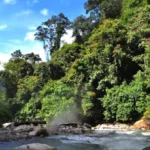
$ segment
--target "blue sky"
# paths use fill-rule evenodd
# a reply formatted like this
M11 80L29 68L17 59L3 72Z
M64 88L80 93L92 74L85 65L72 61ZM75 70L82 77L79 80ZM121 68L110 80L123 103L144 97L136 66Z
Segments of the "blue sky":
M37 26L41 25L42 22L45 21L53 15L57 15L62 12L66 16L71 20L73 20L78 16L81 14L85 14L84 5L85 1L87 0L0 0L0 62L7 62L10 57L10 54L16 50L19 49L21 50L23 54L31 52L33 52L40 55L44 61L45 59L44 52L42 47L42 43L39 42L34 40L34 36L35 30ZM64 36L63 38L69 41L70 40L71 31L68 31L68 35Z

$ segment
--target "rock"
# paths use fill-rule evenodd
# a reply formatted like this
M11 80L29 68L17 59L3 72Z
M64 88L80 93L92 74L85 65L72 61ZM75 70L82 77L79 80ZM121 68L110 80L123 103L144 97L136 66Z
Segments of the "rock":
M25 121L21 122L14 122L14 126L27 125L28 125L32 124L36 126L40 124L44 125L45 123L46 125L46 121Z
M18 132L22 132L20 131L25 132L33 131L33 128L35 128L31 125L21 125L19 126L15 128L14 127L14 131Z
M83 127L83 133L91 133L93 131L89 128Z
M1 125L5 128L10 127L11 127L12 123L10 122L9 123L5 123Z
M108 129L108 125L106 124L102 124L99 129Z
M82 128L73 128L71 131L71 133L76 134L83 134L84 133Z
M31 144L23 145L15 148L12 150L57 150L57 149L48 145L44 144L37 143L33 143Z
M76 122L78 123L68 123L56 125L54 126L55 125L50 125L46 127L48 132L50 133L48 134L54 134L54 135L58 134L56 135L61 134L77 134L90 133L91 131L91 126L88 124L81 125L83 124Z
M118 123L114 124L104 123L106 124L100 124L95 127L92 127L92 130L115 130L126 131L127 129L127 131L131 130L130 127L130 125Z
M101 125L99 124L95 127L93 128L95 129L100 129Z
M139 129L146 130L150 130L150 120L142 119L134 123L134 128Z
M31 136L48 136L49 135L47 130L44 128L39 126L35 128L34 129L31 133L30 131L28 135Z
M84 123L83 126L91 129L92 126L89 124L88 123Z
M149 147L145 147L144 149L141 150L150 150L150 146Z

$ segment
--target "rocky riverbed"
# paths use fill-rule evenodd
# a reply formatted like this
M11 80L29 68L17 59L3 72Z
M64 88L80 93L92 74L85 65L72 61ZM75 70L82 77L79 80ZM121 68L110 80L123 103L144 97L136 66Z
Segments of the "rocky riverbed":
M12 150L13 148L34 143L37 143L46 144L50 146L54 147L58 150L149 150L150 146L150 132L148 131L121 131L95 130L95 132L84 134L73 134L75 135L70 134L56 135L52 135L45 137L34 137L30 139L24 139L15 141L5 142L1 142L0 145L0 149L5 150Z
M4 129L4 127L0 129L0 142L5 141L10 141L14 140L27 139L37 136L46 136L51 135L68 134L82 134L86 133L91 132L91 126L85 123L84 124L78 123L69 123L56 125L52 125L40 124L41 123L34 125L36 124L30 123L32 124L25 124L15 125L14 123L13 123L8 124Z
M27 139L38 136L60 135L65 134L80 134L89 133L93 132L97 130L102 130L121 131L134 131L138 129L143 130L150 129L150 122L149 122L141 120L132 125L122 124L117 123L115 124L100 124L94 127L91 127L89 124L85 123L84 124L78 123L69 123L50 125L48 124L47 126L46 122L39 122L33 123L35 122L21 123L12 123L4 124L4 127L0 129L0 142L5 141L10 141L14 140Z

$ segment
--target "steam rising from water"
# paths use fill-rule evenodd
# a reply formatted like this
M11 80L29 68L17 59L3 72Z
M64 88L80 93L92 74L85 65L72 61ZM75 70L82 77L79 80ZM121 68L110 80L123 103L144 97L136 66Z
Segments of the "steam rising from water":
M56 127L58 125L67 123L71 123L80 122L81 124L82 120L82 113L80 109L76 107L71 107L69 111L64 111L58 114L58 116L56 116L53 120L49 121L48 126L48 128L52 129Z

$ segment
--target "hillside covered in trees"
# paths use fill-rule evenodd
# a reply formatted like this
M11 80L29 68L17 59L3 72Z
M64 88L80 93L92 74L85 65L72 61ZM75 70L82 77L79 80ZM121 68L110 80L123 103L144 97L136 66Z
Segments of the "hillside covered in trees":
M4 70L0 70L0 123L9 121L38 120L43 120L50 121L55 117L63 114L72 118L93 124L97 124L101 122L133 122L143 117L150 119L150 0L88 0L84 5L87 16L78 16L72 23L62 12L57 16L53 16L48 20L44 22L38 27L35 36L37 40L41 41L46 52L48 62L42 62L39 56L32 53L24 55L18 50L11 54L11 58L8 63L4 64ZM67 29L72 29L75 40L73 44L64 44L62 48L60 45L61 38L65 33Z

